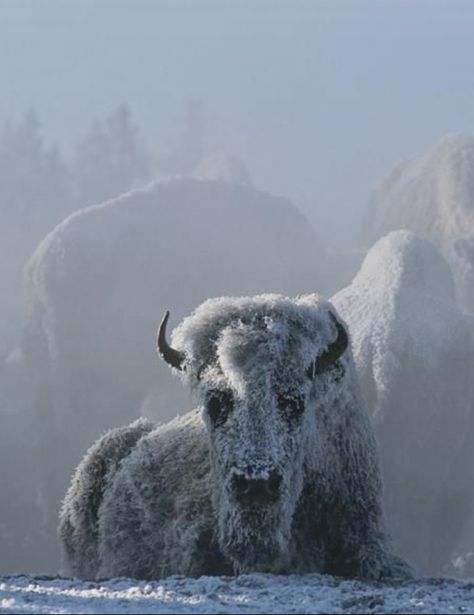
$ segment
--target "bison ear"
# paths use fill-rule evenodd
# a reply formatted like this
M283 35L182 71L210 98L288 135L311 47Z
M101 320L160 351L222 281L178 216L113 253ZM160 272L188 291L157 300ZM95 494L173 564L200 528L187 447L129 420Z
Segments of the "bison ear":
M307 370L307 374L312 380L317 375L322 373L330 367L340 358L347 348L349 341L348 335L345 328L337 319L331 311L329 311L329 315L334 324L336 329L336 339L327 348L324 352L319 355Z
M166 328L170 314L170 312L166 311L158 331L157 340L157 350L161 357L172 367L180 371L185 370L185 354L172 348L168 343L166 339Z

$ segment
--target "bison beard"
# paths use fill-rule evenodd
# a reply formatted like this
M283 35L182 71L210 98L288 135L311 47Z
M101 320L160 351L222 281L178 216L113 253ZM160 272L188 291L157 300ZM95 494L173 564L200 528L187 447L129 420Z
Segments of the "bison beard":
M221 298L207 301L174 332L173 347L166 340L167 313L158 333L158 352L198 394L201 404L197 410L137 437L137 444L110 468L98 464L104 444L100 441L89 451L77 471L62 507L60 532L73 573L86 577L128 576L153 579L177 573L192 576L260 571L277 573L318 572L375 578L407 573L408 567L390 552L384 530L380 504L381 488L374 440L358 388L347 333L331 306L313 294L293 300L277 295L264 295L252 298ZM117 451L122 450L119 431L106 435L108 451L117 437ZM101 502L91 515L90 501ZM90 554L84 563L83 552Z
M283 572L287 566L289 531L283 532L278 506L273 505L269 507L257 507L250 508L230 507L226 512L222 511L219 530L219 541L223 548L224 555L233 563L233 567L236 573L244 573L252 571L265 572Z

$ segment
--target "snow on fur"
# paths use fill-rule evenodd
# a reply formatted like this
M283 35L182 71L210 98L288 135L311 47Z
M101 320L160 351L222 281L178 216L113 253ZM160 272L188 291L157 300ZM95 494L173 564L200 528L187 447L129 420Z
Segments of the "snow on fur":
M423 572L439 574L449 561L450 555L474 509L471 495L472 485L464 465L472 466L472 459L459 459L470 423L472 398L472 349L467 322L456 306L453 281L447 264L432 244L408 231L391 232L374 245L352 283L333 297L332 301L348 323L351 331L356 366L366 394L380 446L385 486L385 507L399 550Z
M374 439L359 390L349 346L334 364L311 379L307 370L338 336L329 310L337 317L334 307L312 294L293 300L280 295L263 295L251 298L220 298L206 301L173 332L173 345L187 357L182 379L193 388L200 400L200 408L144 435L114 472L96 472L97 487L81 478L113 437L113 433L97 444L79 470L67 496L61 518L61 534L74 573L84 577L131 576L137 578L159 578L173 574L194 576L238 572L320 572L373 578L407 572L405 565L391 554L383 528L380 501L381 491ZM90 514L90 495L101 500L97 516ZM88 566L81 558L84 552L91 553ZM255 493L246 489L256 485L260 488Z

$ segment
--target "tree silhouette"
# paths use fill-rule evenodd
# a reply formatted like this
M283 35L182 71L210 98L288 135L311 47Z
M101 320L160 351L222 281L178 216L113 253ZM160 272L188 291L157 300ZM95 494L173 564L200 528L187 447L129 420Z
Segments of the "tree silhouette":
M128 106L122 104L103 121L94 120L89 132L79 145L77 149L73 171L75 176L76 190L76 201L81 207L102 201L125 192L140 185L149 178L150 168L149 158L140 140L137 127L133 124L131 112Z

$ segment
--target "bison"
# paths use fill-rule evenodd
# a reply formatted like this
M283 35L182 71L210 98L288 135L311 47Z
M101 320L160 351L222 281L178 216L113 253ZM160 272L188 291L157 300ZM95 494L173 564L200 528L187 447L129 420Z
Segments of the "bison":
M465 529L474 512L472 490L473 438L466 437L474 424L472 413L473 398L472 373L474 357L468 322L456 304L453 279L448 264L432 244L409 231L394 231L378 241L369 252L359 272L350 285L335 295L331 300L350 327L356 368L369 406L380 451L386 511L396 547L425 575L438 575L444 572L456 544L465 541Z
M88 579L123 576L148 579L178 574L193 576L252 572L293 573L316 572L370 578L408 573L408 567L392 553L384 526L381 505L381 486L375 441L356 378L347 330L332 305L313 294L291 299L280 295L208 299L174 331L172 346L166 340L167 313L158 332L158 351L164 359L198 395L200 407L157 428L144 420L108 433L91 448L77 470L63 504L60 519L60 534L69 563L75 575Z

